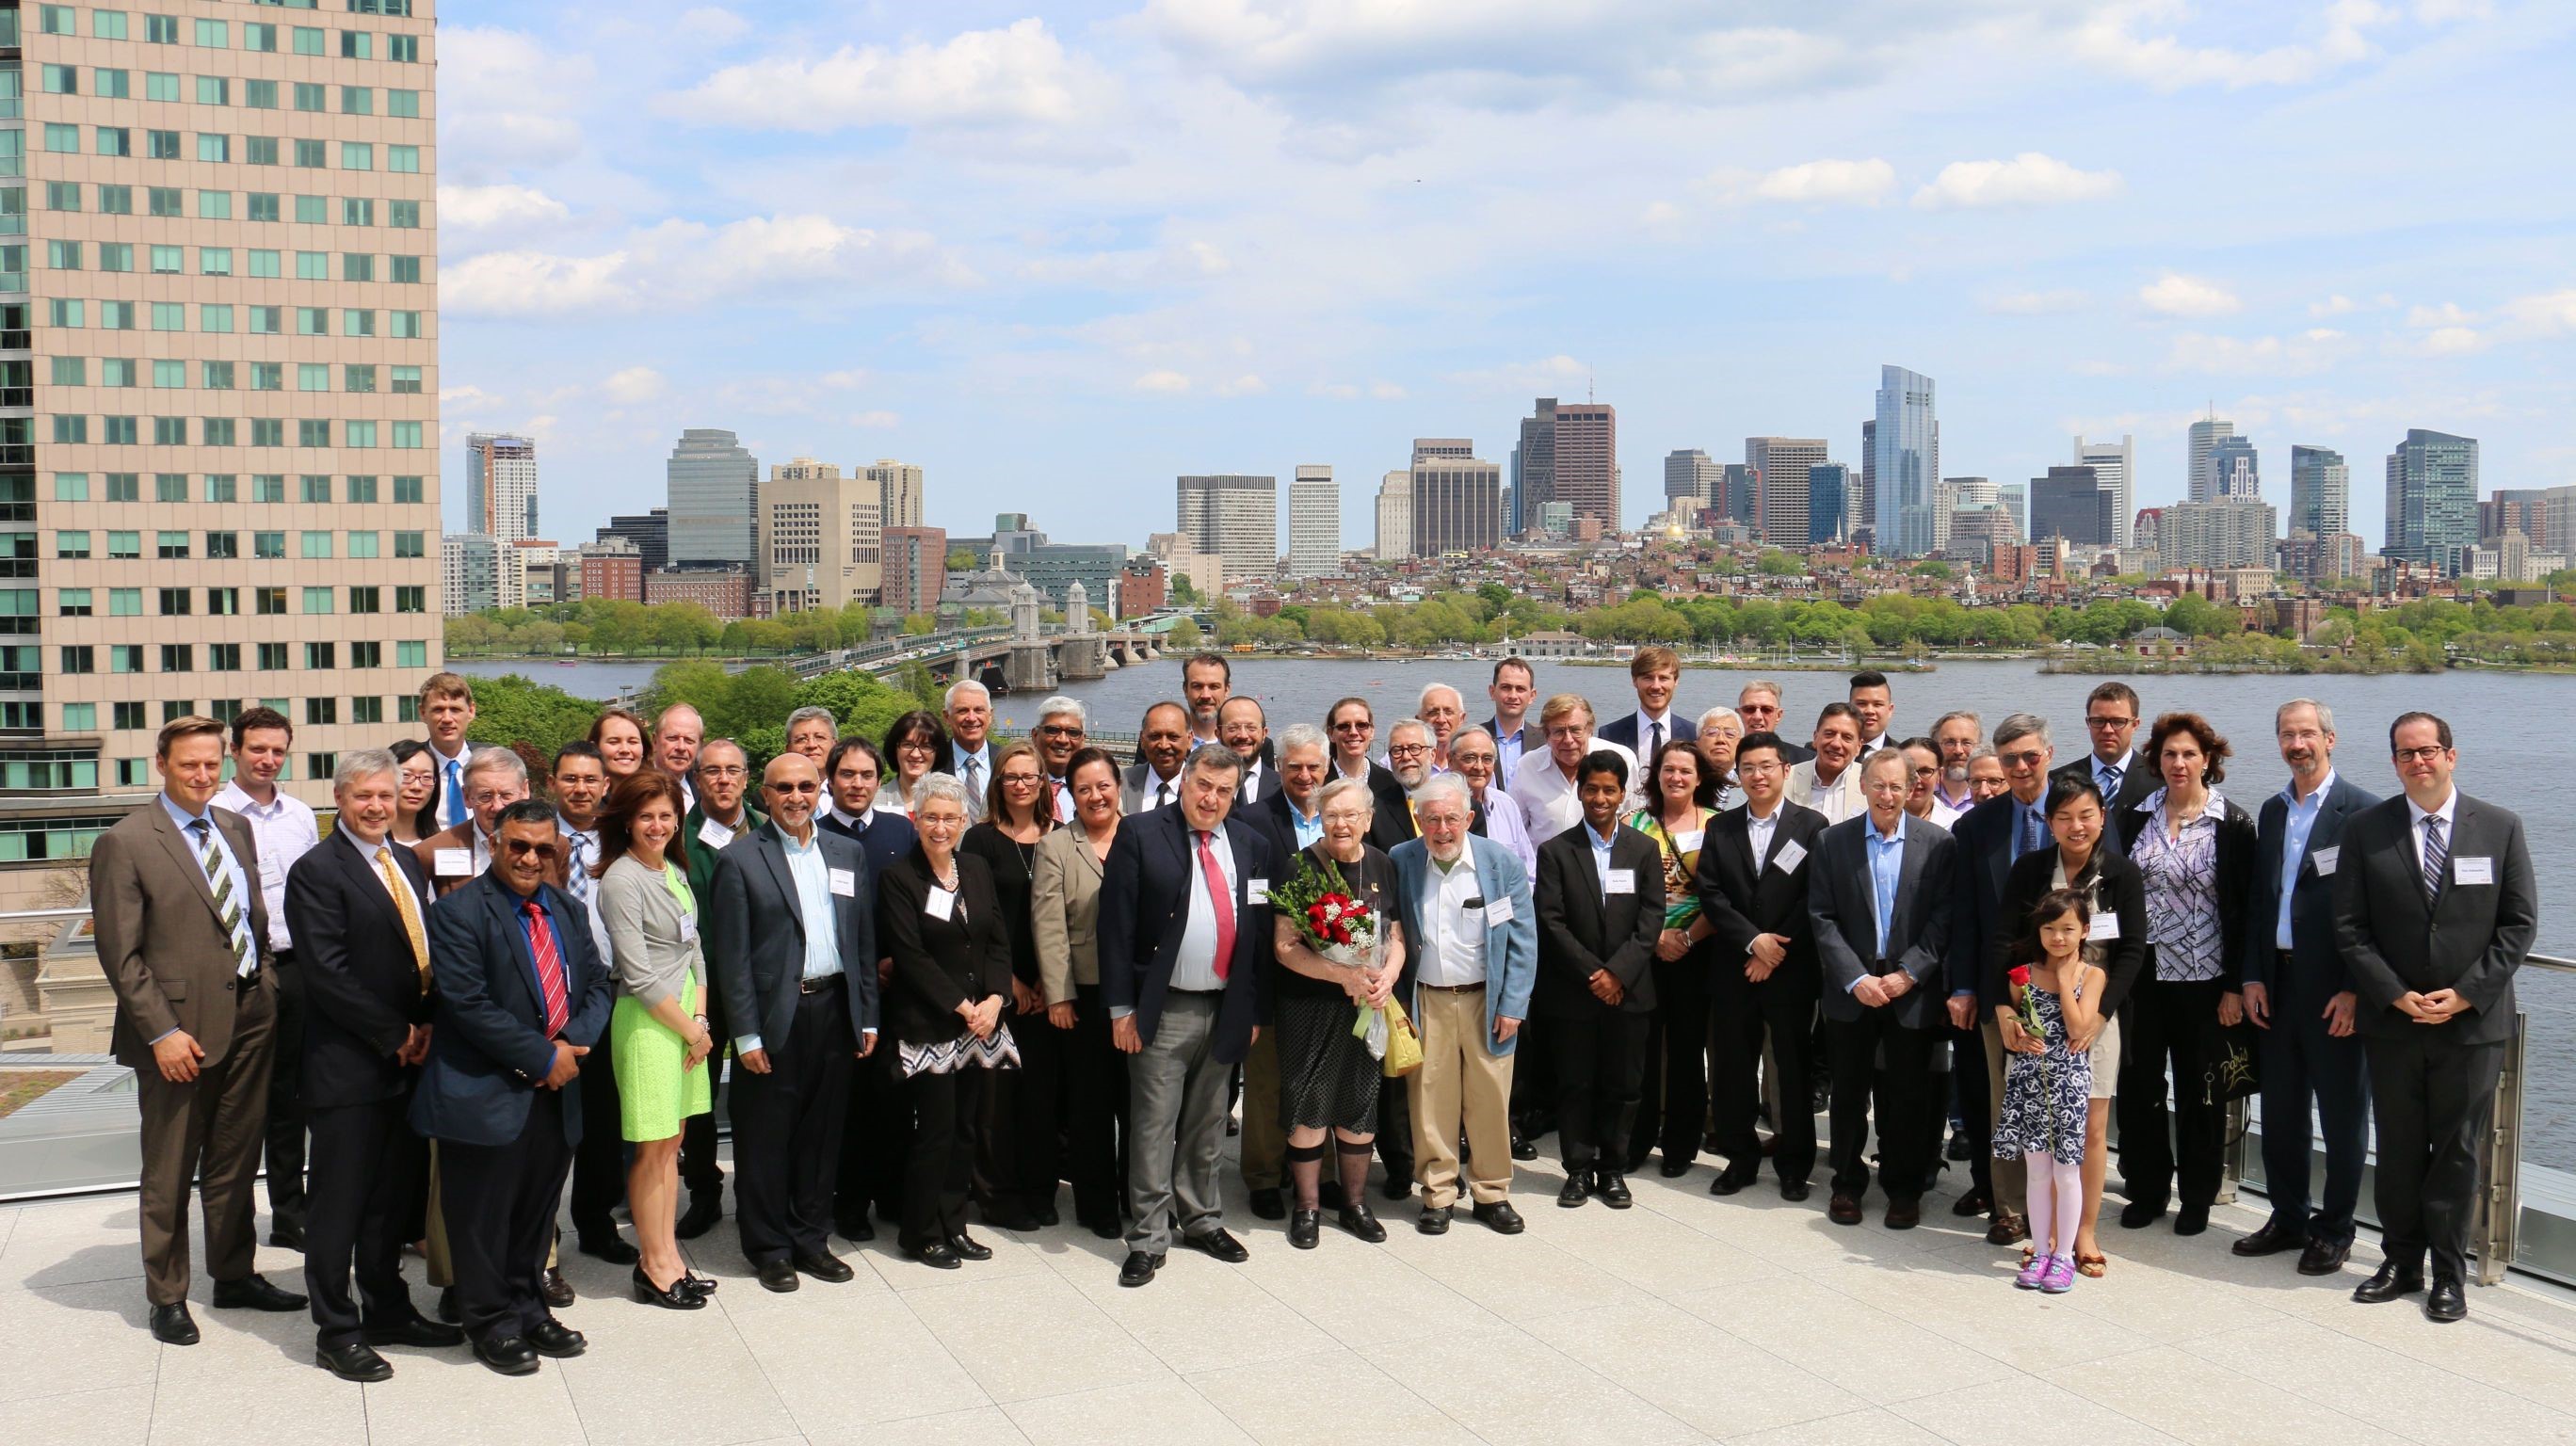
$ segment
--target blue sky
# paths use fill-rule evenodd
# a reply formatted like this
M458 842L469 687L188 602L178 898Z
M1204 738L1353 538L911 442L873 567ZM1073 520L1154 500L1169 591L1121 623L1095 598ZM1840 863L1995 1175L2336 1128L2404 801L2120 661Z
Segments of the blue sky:
M2292 442L2340 448L2352 466L2354 528L2379 544L2382 458L2410 425L2480 437L2483 489L2576 481L2569 389L2576 325L2575 6L2502 0L2337 0L2337 4L1913 0L1133 0L1124 4L636 3L607 7L455 0L441 8L443 411L452 471L468 429L526 429L540 438L545 530L564 542L662 500L662 461L683 425L737 429L763 460L901 458L927 468L930 522L969 533L1016 509L1062 540L1132 542L1172 526L1174 475L1332 464L1343 484L1346 546L1369 545L1375 484L1418 436L1469 436L1498 463L1535 394L1615 402L1630 520L1659 507L1662 456L1681 446L1739 462L1747 434L1824 435L1852 463L1882 361L1937 379L1945 473L2020 480L2068 458L2072 435L2136 434L2143 505L2181 492L2185 425L2212 403L2260 446L2266 497L2285 506Z

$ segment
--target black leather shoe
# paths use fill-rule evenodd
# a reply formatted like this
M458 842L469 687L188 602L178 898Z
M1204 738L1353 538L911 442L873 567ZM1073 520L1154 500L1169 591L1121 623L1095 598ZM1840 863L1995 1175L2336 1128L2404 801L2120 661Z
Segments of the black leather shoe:
M962 1268L963 1260L946 1242L941 1241L918 1247L905 1247L904 1257L937 1269L954 1270Z
M2240 1257L2257 1258L2295 1250L2307 1250L2313 1244L2305 1229L2292 1229L2275 1220L2267 1220L2263 1226L2231 1244L2231 1253Z
M1319 1243L1321 1211L1300 1209L1290 1215L1287 1231L1287 1238L1292 1247L1302 1250L1316 1249Z
M2338 1274L2348 1259L2351 1247L2350 1242L2332 1243L2320 1240L2311 1240L2305 1248L2297 1264L2297 1269L2302 1275L2323 1277Z
M790 1293L799 1289L801 1282L792 1261L782 1257L755 1264L756 1278L763 1288L775 1293Z
M1249 1194L1249 1207L1256 1218L1274 1221L1287 1218L1288 1212L1282 1190L1275 1188L1253 1189Z
M2460 1282L2446 1274L2437 1274L2433 1280L2423 1306L2423 1313L2428 1320L2438 1323L2452 1323L2464 1319L2467 1313L2464 1293Z
M962 1231L947 1238L946 1243L949 1249L964 1260L981 1261L992 1259L993 1251Z
M1688 1158L1665 1154L1659 1161L1658 1170L1663 1179L1677 1179L1687 1174L1691 1168L1693 1161Z
M1556 1202L1560 1208L1578 1208L1587 1202L1590 1192L1585 1172L1577 1171L1569 1175L1557 1196Z
M1041 1228L1035 1212L1019 1207L1002 1204L982 1206L981 1213L984 1222L996 1228L1019 1233L1031 1233Z
M1738 1171L1730 1167L1720 1172L1710 1183L1709 1192L1712 1196L1725 1197L1736 1194L1753 1184L1758 1177L1753 1171Z
M493 1371L507 1376L522 1376L535 1373L539 1368L538 1354L531 1342L523 1336L510 1335L474 1342L472 1348L474 1357Z
M1973 1159L1973 1143L1964 1131L1954 1131L1950 1136L1945 1156L1949 1161L1964 1163Z
M1812 1187L1805 1179L1789 1180L1783 1179L1780 1184L1780 1192L1784 1201L1795 1203L1802 1202L1810 1198Z
M2352 1298L2359 1303L2371 1304L2389 1302L2424 1289L2425 1281L2420 1265L2404 1264L2391 1260L2384 1262L2374 1274L2352 1292Z
M1473 1218L1499 1234L1512 1235L1522 1233L1525 1228L1525 1221L1508 1201L1499 1201L1488 1204L1474 1204L1470 1210Z
M1032 1213L1039 1228L1053 1228L1060 1223L1061 1217L1055 1206L1051 1202L1036 1207Z
M550 1267L545 1270L541 1282L541 1297L550 1309L566 1309L576 1301L576 1294L573 1287L563 1275L559 1267Z
M792 1259L792 1267L800 1273L828 1283L844 1283L854 1278L855 1273L852 1267L827 1252L798 1252Z
M1862 1213L1860 1201L1855 1197L1838 1192L1829 1199L1828 1217L1831 1222L1838 1225L1855 1226L1861 1223Z
M527 1341L539 1355L551 1358L563 1359L581 1356L586 1351L586 1338L583 1334L552 1319L548 1319L527 1333Z
M694 1239L706 1234L723 1216L721 1190L692 1194L688 1207L675 1223L674 1234L678 1239Z
M318 1364L343 1380L362 1383L379 1382L390 1379L394 1368L375 1349L363 1342L351 1342L335 1347L317 1348L316 1359Z
M1201 1234L1186 1235L1181 1239L1184 1245L1202 1252L1221 1262L1230 1263L1242 1263L1249 1259L1248 1249L1221 1228Z
M302 1251L304 1247L304 1230L300 1225L287 1222L277 1222L273 1226L268 1242L271 1246Z
M869 1243L877 1239L874 1225L863 1214L855 1219L844 1220L837 1223L835 1229L843 1238L854 1243Z
M1164 1257L1132 1250L1124 1260L1117 1281L1121 1287L1136 1288L1150 1284L1164 1262Z
M455 1287L451 1286L440 1290L435 1305L436 1316L442 1322L452 1325L461 1325L461 1312Z
M403 1324L389 1327L368 1327L362 1333L365 1343L374 1346L402 1346L433 1349L454 1347L464 1343L464 1333L459 1327L416 1316Z
M2118 1218L2123 1228L2136 1229L2143 1228L2163 1216L2168 1208L2166 1199L2157 1198L2132 1200L2123 1207Z
M185 1302L153 1307L150 1314L150 1330L155 1339L165 1344L180 1346L189 1346L199 1343L200 1333Z
M1985 1215L1991 1213L1993 1202L1990 1194L1986 1191L1973 1188L1956 1199L1950 1209L1953 1216L1962 1218Z
M1451 1224L1453 1212L1450 1207L1432 1207L1425 1205L1417 1219L1416 1228L1419 1234L1435 1236L1446 1234Z
M306 1309L308 1302L305 1295L287 1291L274 1285L259 1274L253 1273L237 1280L214 1282L212 1302L217 1309L251 1309L269 1312L294 1312Z
M1907 1230L1915 1228L1920 1224L1920 1199L1908 1198L1901 1200L1891 1200L1883 1215L1883 1227L1892 1230Z
M1120 1239L1123 1234L1123 1228L1115 1210L1079 1221L1097 1238L1108 1240Z
M1615 1210L1629 1209L1633 1204L1633 1198L1621 1172L1604 1170L1596 1176L1593 1189L1606 1205Z
M2209 1222L2210 1206L2185 1204L2176 1211L2174 1233L2178 1236L2194 1236L2206 1232Z
M1347 1232L1368 1243L1383 1243L1388 1237L1388 1233L1382 1224L1364 1204L1356 1207L1347 1206L1338 1213L1338 1224Z
M1537 1158L1536 1146L1516 1131L1510 1138L1510 1154L1515 1161L1531 1161Z
M1401 1175L1392 1172L1381 1182L1380 1193L1383 1199L1392 1202L1405 1200L1411 1196L1412 1188L1409 1171Z
M640 1259L640 1250L612 1232L604 1236L585 1234L579 1236L577 1247L580 1253L614 1264L635 1265Z

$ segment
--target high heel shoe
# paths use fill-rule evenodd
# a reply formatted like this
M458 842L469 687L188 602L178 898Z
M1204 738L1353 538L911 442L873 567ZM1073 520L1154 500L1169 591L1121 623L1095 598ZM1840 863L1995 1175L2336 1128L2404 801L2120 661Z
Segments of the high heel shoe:
M637 1302L675 1310L694 1310L703 1308L706 1303L706 1295L694 1287L692 1277L684 1271L667 1290L654 1285L639 1263L634 1269L631 1280L633 1296Z

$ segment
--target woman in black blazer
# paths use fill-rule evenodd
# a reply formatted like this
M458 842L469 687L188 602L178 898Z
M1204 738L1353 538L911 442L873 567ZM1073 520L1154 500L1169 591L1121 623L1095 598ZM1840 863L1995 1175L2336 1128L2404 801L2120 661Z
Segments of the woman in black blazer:
M2006 1051L2041 1052L2045 1044L2020 1030L2005 976L2014 945L2032 936L2031 915L2038 902L2055 888L2088 889L2093 902L2094 937L2084 945L2085 962L2105 970L2106 979L2098 1015L2100 1034L2083 1045L2092 1055L2093 1091L2087 1115L2087 1145L2084 1159L2085 1207L2076 1238L2077 1271L2098 1279L2108 1270L2097 1236L2101 1197L2107 1174L2107 1130L2124 1038L2115 1014L2143 971L2147 952L2147 917L2142 878L2134 863L2104 845L2109 826L2099 789L2089 776L2070 774L2053 778L2044 804L2055 847L2034 850L2015 862L2007 876L1998 916L2004 922L1989 943L1979 1005L1997 1014Z
M992 1251L965 1233L965 1208L977 1138L984 1069L1012 1067L1018 1059L1004 1015L1012 983L1010 944L989 870L983 860L956 851L968 814L964 787L953 775L933 774L923 778L915 804L916 847L880 878L877 915L881 947L893 963L883 1012L916 1124L905 1168L900 1243L906 1256L938 1268L955 1270L964 1259L989 1259Z
M2235 942L2241 938L2258 839L2252 817L2217 791L2230 745L2201 715L2176 711L2157 718L2144 754L2158 769L2164 785L2114 821L2125 854L2141 871L2148 910L2149 959L2126 1003L2118 1113L2123 1144L2124 1228L2142 1228L2165 1214L2172 1190L2180 1186L2174 1232L2191 1236L2203 1232L2223 1174L2225 1103L2208 1076L2222 1046L2221 1028L2244 1018ZM2167 1062L2171 1062L2173 1107L2167 1107Z

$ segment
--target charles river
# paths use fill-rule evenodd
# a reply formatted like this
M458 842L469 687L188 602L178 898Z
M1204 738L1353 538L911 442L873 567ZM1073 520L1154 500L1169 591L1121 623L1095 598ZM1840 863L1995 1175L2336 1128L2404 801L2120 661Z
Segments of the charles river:
M2540 952L2576 958L2576 730L2561 711L2576 709L2576 678L2463 672L2435 675L2134 677L2151 719L2159 709L2184 705L2204 713L2235 746L2221 791L2251 813L2287 780L2271 735L2272 710L2284 698L2319 698L2338 716L2338 772L2382 797L2399 791L2384 743L2388 720L2411 707L2439 712L2454 725L2462 790L2521 813L2541 883ZM1463 690L1473 720L1486 718L1488 661L1424 659L1412 661L1242 660L1235 664L1235 689L1261 698L1274 731L1295 720L1320 721L1334 699L1353 694L1371 700L1382 723L1411 711L1424 684L1442 680ZM1959 707L1980 713L1988 731L2010 711L2035 711L2051 720L2061 763L2084 752L2082 701L2097 677L2042 674L2028 661L1944 662L1936 672L1893 676L1898 733L1923 733L1941 712ZM2532 969L2517 980L2521 1005L2531 1018L2524 1158L2534 1164L2576 1171L2576 976ZM1101 729L1132 734L1149 703L1180 696L1180 664L1166 659L1067 687ZM470 676L521 672L580 696L604 698L639 687L651 677L651 662L582 662L567 667L504 661L454 664ZM1540 696L1571 690L1589 697L1604 720L1635 708L1623 667L1540 662L1534 666ZM1820 705L1844 695L1841 673L1778 673L1793 734L1802 739ZM1734 698L1751 673L1695 668L1685 673L1675 710L1687 717ZM997 725L1014 733L1034 727L1035 696L996 698Z

